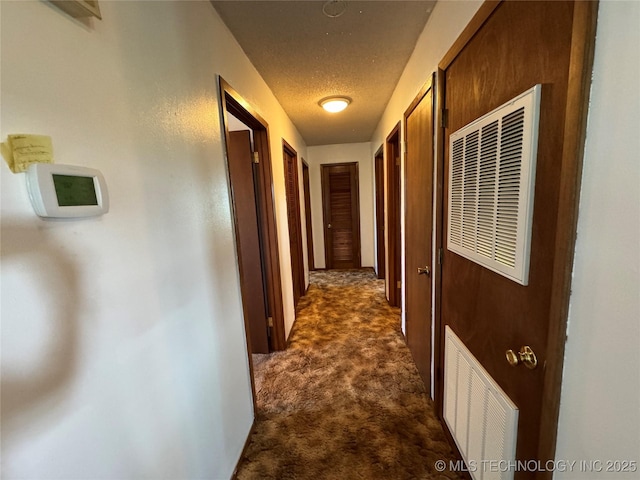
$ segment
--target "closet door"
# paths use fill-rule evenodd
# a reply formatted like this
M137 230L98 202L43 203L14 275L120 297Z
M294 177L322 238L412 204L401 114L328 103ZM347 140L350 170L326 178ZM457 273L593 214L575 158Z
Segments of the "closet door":
M359 203L358 196L358 172L357 163L322 165L322 179L325 249L326 269L348 269L361 268Z

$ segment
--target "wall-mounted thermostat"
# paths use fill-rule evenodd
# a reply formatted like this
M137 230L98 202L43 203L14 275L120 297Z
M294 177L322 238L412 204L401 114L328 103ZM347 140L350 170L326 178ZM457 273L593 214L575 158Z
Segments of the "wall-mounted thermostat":
M75 218L101 215L109 211L109 199L106 183L101 172L95 169L77 166L41 163L33 163L26 172L27 188L32 205L37 215L41 217L64 218Z

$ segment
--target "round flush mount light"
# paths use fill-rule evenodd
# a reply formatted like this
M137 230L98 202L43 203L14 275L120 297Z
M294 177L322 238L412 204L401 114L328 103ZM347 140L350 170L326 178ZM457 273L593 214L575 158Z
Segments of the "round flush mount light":
M332 113L336 113L342 111L351 103L351 99L347 97L328 97L321 100L319 104L322 108L328 112Z

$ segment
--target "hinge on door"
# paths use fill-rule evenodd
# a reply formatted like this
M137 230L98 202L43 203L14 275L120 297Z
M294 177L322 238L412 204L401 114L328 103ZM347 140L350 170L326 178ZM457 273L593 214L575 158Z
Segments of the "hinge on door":
M447 128L448 126L448 109L443 108L441 111L441 128Z
M268 325L269 327L273 327L273 317L268 317Z
M439 248L438 251L438 264L441 265L443 264L443 248Z
M401 287L401 281L397 281L397 288L400 289Z
M395 160L396 162L396 166L400 166L401 164L401 160L399 155L398 158L397 156Z
M256 150L254 153L253 151L253 163L258 164L259 164L259 154Z

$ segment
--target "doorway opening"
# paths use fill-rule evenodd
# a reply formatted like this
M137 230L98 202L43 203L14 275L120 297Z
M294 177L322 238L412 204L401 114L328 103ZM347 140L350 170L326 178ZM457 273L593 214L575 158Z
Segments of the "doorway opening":
M297 153L287 142L283 140L283 152L285 179L285 187L289 236L289 241L291 261L294 308L297 306L299 300L305 293L305 282L302 237L301 216L298 168L298 158Z
M375 154L374 159L375 181L375 199L376 221L376 259L377 271L376 269L377 278L381 279L385 278L386 270L385 226L385 210L384 187L384 159L383 146L381 145Z
M390 306L401 307L401 290L402 286L401 273L401 178L400 124L399 122L391 132L386 139L387 175L388 223L388 260L387 283Z
M310 178L309 167L303 157L302 159L303 185L305 205L305 214L306 234L308 269L311 271L315 270L315 266L313 244L312 226L311 207L310 184Z
M273 181L269 148L268 124L255 111L221 76L219 82L228 171L237 249L247 346L254 398L255 403L252 353L266 353L286 349L280 266L275 214L273 199Z

